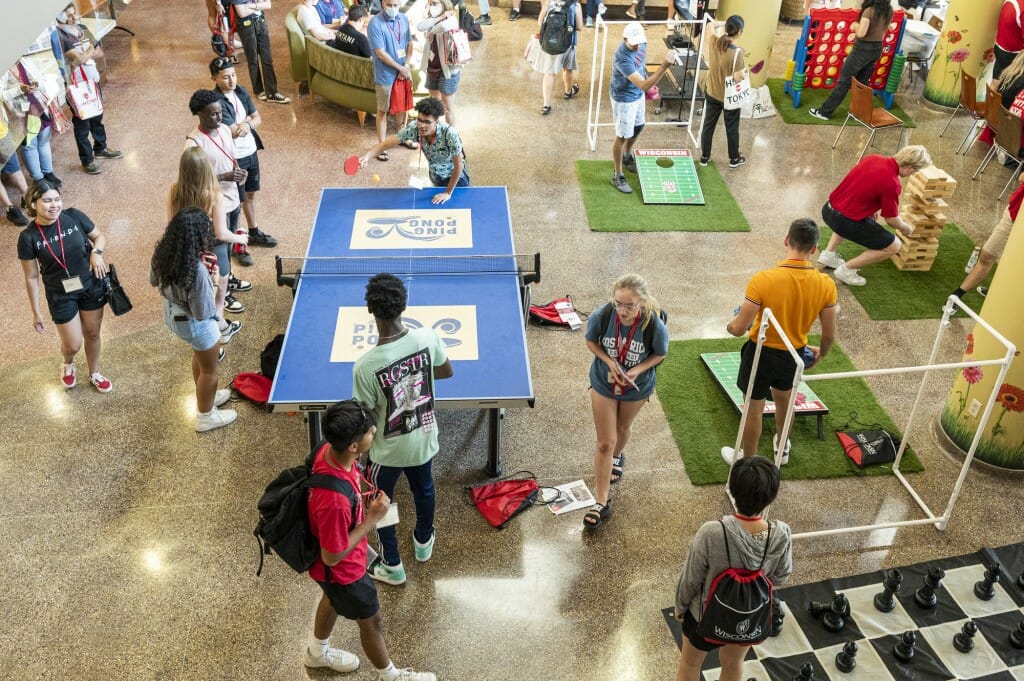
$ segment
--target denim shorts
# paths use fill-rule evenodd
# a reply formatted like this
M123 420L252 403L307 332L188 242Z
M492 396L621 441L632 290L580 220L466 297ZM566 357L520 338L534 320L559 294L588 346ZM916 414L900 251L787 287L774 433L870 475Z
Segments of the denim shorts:
M427 91L439 91L445 95L452 95L456 94L461 78L461 69L447 77L444 76L443 71L437 79L433 79L428 75L425 83Z
M213 318L202 320L195 320L184 310L177 305L165 299L164 303L165 323L172 332L182 340L189 344L194 351L202 352L215 347L220 341L221 334L217 320Z

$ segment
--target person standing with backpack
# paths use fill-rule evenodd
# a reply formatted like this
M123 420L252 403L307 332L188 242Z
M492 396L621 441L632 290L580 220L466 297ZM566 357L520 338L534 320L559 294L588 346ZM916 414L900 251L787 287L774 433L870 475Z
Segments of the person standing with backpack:
M675 618L682 623L683 640L676 681L699 681L704 660L708 652L717 649L721 666L720 681L741 681L743 661L751 645L767 639L771 623L771 590L784 584L792 572L792 542L790 527L782 521L764 519L763 512L776 498L780 485L779 469L763 456L738 460L731 471L728 490L736 512L717 521L706 522L695 535L684 569L678 582L675 601ZM758 595L759 606L752 617L739 618L736 611L709 607L712 594L719 596L727 584L734 587L733 595L746 596ZM711 642L706 636L709 630L750 640L750 644ZM756 577L746 583L738 583L736 576ZM745 585L761 585L758 592ZM766 588L768 596L766 601L763 593Z
M584 516L583 522L586 529L596 528L613 513L609 501L610 485L620 482L624 473L625 455L623 451L630 437L632 422L655 389L655 368L668 353L668 330L661 318L659 305L649 292L646 282L638 274L626 274L614 283L611 301L591 314L585 335L587 347L595 356L589 373L592 409L597 437L594 459L595 481L595 504ZM610 306L613 314L607 313Z
M310 531L320 544L320 555L309 570L309 575L324 590L315 614L314 626L303 656L304 666L311 668L327 668L339 672L352 672L360 666L359 657L347 651L330 647L329 640L338 615L357 622L364 651L377 671L376 681L437 681L433 673L396 668L390 657L384 637L377 590L366 572L367 537L388 511L390 500L386 494L373 488L364 493L361 488L362 476L357 459L369 450L377 431L374 414L357 399L335 403L327 409L321 422L326 441L313 456L312 474L331 476L352 487L354 505L349 494L318 486L310 487L307 505Z
M582 9L576 0L542 0L538 21L540 29L538 36L541 48L534 66L534 70L542 74L542 92L543 104L541 110L541 115L548 115L552 109L551 105L555 76L561 72L564 87L563 98L567 100L577 96L580 89L575 80L575 73L578 69L576 54L576 46L579 32L583 27Z

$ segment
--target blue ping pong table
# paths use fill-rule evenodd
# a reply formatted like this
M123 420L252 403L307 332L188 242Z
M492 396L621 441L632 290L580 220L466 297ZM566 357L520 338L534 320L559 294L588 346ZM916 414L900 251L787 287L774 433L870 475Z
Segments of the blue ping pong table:
M437 189L418 190L406 188L323 189L305 258L277 258L278 284L292 286L294 302L268 404L272 411L303 412L309 427L311 445L321 440L320 415L331 403L351 397L353 362L377 343L376 329L363 301L367 279L385 270L403 279L408 291L408 304L402 318L405 327L433 327L445 344L455 375L436 384L437 408L486 409L489 422L487 474L500 475L500 421L505 407L533 406L534 397L525 336L525 311L529 297L529 283L539 280L539 254L534 272L526 275L516 267L506 187L458 188L449 202L439 207L430 202ZM297 261L290 273L287 261Z

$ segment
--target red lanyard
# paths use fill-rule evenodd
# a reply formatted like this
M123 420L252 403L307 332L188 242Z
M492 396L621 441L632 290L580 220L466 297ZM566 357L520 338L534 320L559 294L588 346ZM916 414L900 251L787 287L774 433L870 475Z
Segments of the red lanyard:
M199 129L231 162L233 167L238 167L237 162L233 156L227 153L225 149L209 134L205 130ZM220 129L218 127L217 132L218 137L220 137Z
M56 263L70 275L69 269L66 264L66 259L62 236L62 232L58 216L56 221L58 238L61 250L61 258L57 257L55 252L50 246L49 241L38 222L36 224L42 238L44 244Z
M395 41L396 50L400 49L400 45L402 34L402 27L400 19L396 16L395 20L386 22L389 30ZM397 32L396 34L395 27L397 25Z
M615 333L617 352L616 354L619 364L625 366L625 359L628 354L635 333L639 325L639 316L634 322L631 327L624 344L623 344L619 333L620 329L620 322L618 313L615 313Z
M744 516L738 513L734 513L733 515L736 519L749 522L754 522L762 520L762 516L759 515L755 516Z

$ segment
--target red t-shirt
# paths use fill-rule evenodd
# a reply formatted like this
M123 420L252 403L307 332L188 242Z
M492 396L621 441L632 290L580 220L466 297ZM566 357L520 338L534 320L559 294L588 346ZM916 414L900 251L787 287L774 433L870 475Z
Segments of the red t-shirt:
M881 155L870 155L854 166L828 198L832 208L851 220L864 220L880 210L882 218L891 218L899 215L899 198L902 188L899 177L899 166L893 158Z
M1021 10L1018 0L1006 0L1001 7L997 27L995 44L1006 52L1016 53L1024 50L1024 31L1022 31Z
M1008 210L1010 215L1013 220L1016 220L1017 216L1024 201L1024 184L1020 184L1017 188L1011 195L1008 201Z
M312 534L318 538L322 548L331 553L341 553L349 548L349 528L352 524L352 504L348 497L332 490L319 488L311 488L308 504L308 515ZM366 571L367 541L365 536L353 550L331 569L331 581L342 584L349 584L358 580ZM358 469L355 464L349 471L332 467L324 460L330 444L325 444L316 454L312 470L313 474L327 474L348 482L357 494L356 515L356 525L364 521L365 513L362 498L359 494L360 484ZM325 581L325 565L319 556L308 572L313 579L321 582Z

